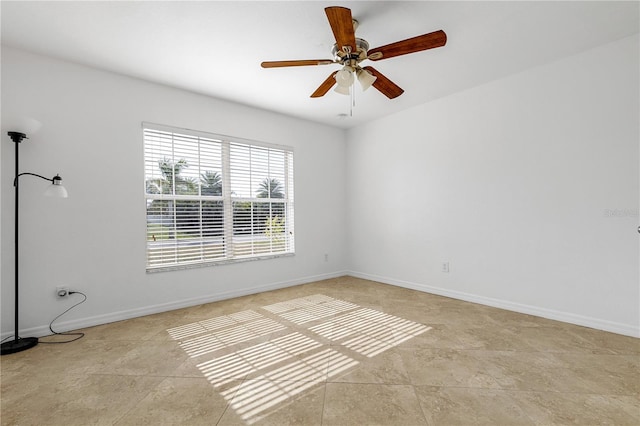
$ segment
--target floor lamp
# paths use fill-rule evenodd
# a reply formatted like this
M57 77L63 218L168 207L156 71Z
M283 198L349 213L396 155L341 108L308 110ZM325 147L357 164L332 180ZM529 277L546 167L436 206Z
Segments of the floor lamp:
M9 131L8 135L15 144L15 177L13 183L15 190L15 250L14 254L15 258L15 265L14 269L15 279L15 292L14 296L15 300L14 312L15 318L14 322L15 328L14 339L1 344L1 355L11 354L29 349L37 345L38 341L38 337L29 337L23 338L19 337L19 231L19 178L25 175L34 176L51 182L44 195L65 198L68 196L66 189L61 184L62 180L59 174L52 178L48 178L34 173L19 173L19 145L24 139L28 139L27 134L32 134L40 128L41 124L35 120L31 119L24 119L20 124L18 131Z

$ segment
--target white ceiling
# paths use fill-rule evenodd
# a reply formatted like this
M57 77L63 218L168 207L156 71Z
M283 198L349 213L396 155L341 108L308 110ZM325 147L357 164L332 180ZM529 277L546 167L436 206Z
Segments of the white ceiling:
M370 1L339 2L287 1L203 1L139 2L121 1L99 2L23 2L1 1L2 44L168 85L211 96L343 128L350 127L625 37L639 32L639 3L635 1L544 2ZM330 50L334 42L323 8L332 5L348 6L360 24L356 34L375 47L441 29L449 35L447 45L440 48L375 62L365 60L405 90L399 98L390 100L374 89L362 93L358 87L352 117L339 117L350 112L349 97L330 92L321 99L308 97L338 65L269 69L261 69L260 61L273 60L331 58Z

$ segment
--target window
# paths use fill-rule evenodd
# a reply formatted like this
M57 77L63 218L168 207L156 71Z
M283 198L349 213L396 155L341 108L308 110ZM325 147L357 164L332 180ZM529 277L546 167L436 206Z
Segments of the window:
M181 129L177 129L143 123L145 169L145 185L147 236L147 271L163 270L191 266L276 256L294 253L293 186L293 152L290 148L265 144Z

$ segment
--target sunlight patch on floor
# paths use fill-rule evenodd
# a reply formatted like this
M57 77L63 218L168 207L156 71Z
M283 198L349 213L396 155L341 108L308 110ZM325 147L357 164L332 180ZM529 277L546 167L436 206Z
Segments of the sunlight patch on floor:
M235 351L231 353L196 365L213 385L217 387L232 381L245 378L249 374L282 362L321 346L321 344L299 333L292 333L276 339Z
M249 424L255 423L266 415L275 407L307 391L324 383L327 379L356 366L358 362L332 349L326 349L297 360L251 379L245 380L239 385L230 389L222 394L231 396L230 401L231 406L242 419Z
M285 330L286 326L280 323L253 311L244 311L226 316L217 317L169 329L168 333L176 340L181 341L180 346L192 357L198 357L225 347L239 343L247 342L278 331ZM192 337L204 333L208 334L196 337Z
M363 308L335 318L329 321L310 328L319 335L333 341L341 341L342 345L359 353L371 357L377 355L431 329L430 327L368 308Z
M169 334L193 358L209 357L195 365L228 402L230 407L248 424L254 423L274 412L295 398L322 386L329 379L349 371L368 358L375 356L431 329L424 325L369 308L320 294L316 294L263 306L257 310L246 310L168 329Z

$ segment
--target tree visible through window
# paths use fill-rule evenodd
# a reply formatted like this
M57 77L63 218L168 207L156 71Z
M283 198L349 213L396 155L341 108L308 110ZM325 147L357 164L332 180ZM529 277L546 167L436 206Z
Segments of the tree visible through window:
M145 162L145 187L147 227L147 271L186 265L206 264L294 253L293 222L293 153L291 149L241 141L197 132L167 128L155 125L144 125Z

